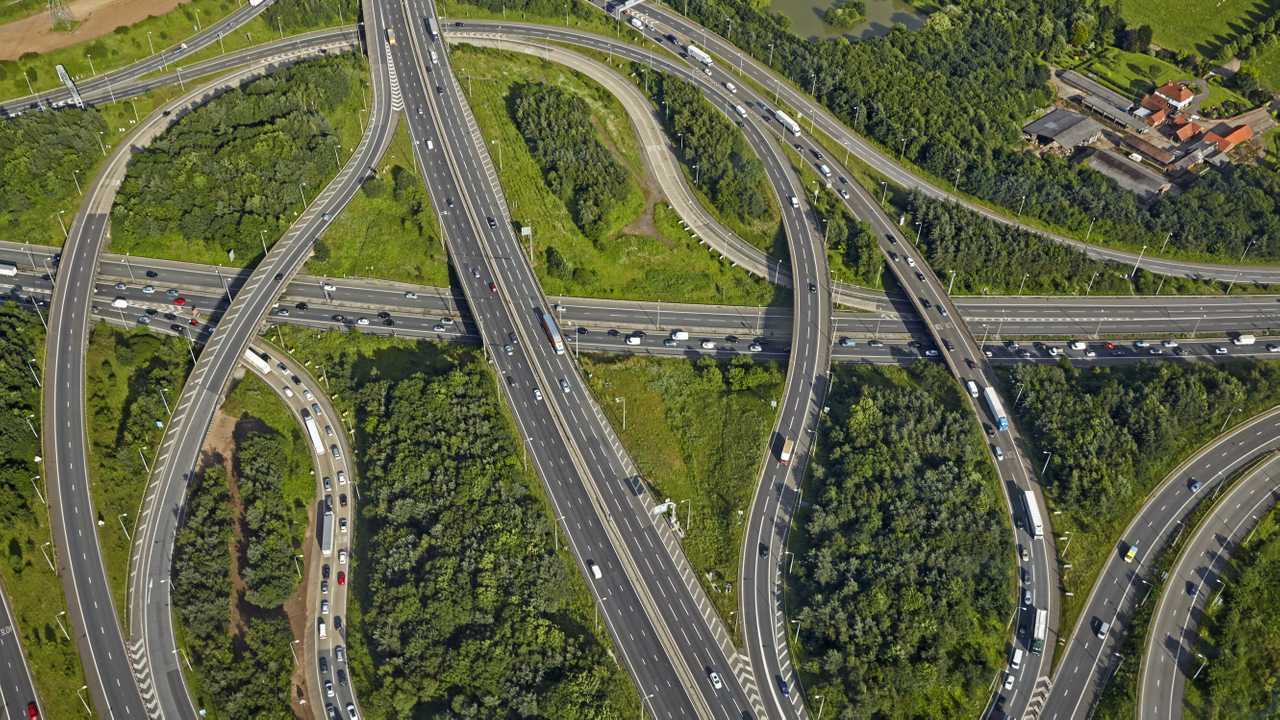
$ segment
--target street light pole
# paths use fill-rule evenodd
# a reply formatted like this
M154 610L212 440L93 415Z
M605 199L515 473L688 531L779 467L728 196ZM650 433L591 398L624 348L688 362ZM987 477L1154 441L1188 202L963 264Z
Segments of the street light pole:
M1052 457L1052 451L1044 451L1044 454L1047 456L1044 464L1042 468L1041 475L1042 477L1047 472L1047 468Z
M1140 263L1143 257L1148 246L1144 244L1141 249L1140 255L1138 259L1135 263L1133 270L1130 275L1130 280L1135 280L1137 271Z

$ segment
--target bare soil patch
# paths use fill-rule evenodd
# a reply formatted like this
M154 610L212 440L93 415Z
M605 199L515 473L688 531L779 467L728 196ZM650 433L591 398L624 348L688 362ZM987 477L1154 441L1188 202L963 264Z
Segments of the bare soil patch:
M0 60L13 60L28 52L42 53L87 41L110 33L117 27L131 25L152 16L165 14L181 4L180 0L70 0L67 5L78 24L71 32L62 32L53 30L47 10L0 26Z

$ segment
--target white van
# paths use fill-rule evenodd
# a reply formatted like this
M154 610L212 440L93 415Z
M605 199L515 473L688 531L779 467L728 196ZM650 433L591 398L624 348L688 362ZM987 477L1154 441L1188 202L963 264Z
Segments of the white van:
M689 332L682 330L675 330L670 333L670 338L674 340L681 341L689 339Z
M1078 351L1085 350L1086 348L1086 344L1084 341L1074 340L1076 341L1071 341L1069 345L1070 349Z
M735 111L740 117L745 118L747 114L746 109L740 105L735 105L734 108Z
M737 89L734 83L726 81L724 84L725 89L732 94L736 94Z
M965 382L967 390L971 397L975 398L979 397L979 390L977 384L972 380L966 380Z
M1010 664L1010 668L1015 671L1021 669L1022 660L1025 652L1020 648L1015 648L1013 651Z
M832 176L832 172L828 165L824 164L819 164L819 169L823 176L828 178Z
M322 617L317 619L318 635L320 639L327 639L327 626L325 621Z
M625 340L626 344L631 345L640 345L642 341L639 335L632 334L627 336Z
M592 561L587 561L594 579L598 580L602 579L602 573L600 567Z

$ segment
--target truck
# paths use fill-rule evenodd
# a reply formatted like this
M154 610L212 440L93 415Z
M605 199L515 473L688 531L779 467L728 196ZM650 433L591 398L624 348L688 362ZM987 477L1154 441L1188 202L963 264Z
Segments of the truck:
M789 437L785 437L784 436L779 455L779 462L782 464L786 464L791 460L793 453L795 444L793 439Z
M642 21L633 15L629 20L629 24L636 29L643 32L645 27Z
M998 395L993 387L988 386L984 388L984 394L986 402L994 420L999 430L1008 430L1008 421Z
M1038 655L1042 653L1044 646L1047 630L1047 610L1037 608L1035 611L1035 618L1033 628L1033 633L1030 648L1032 653Z
M256 7L262 5L265 0L249 0L250 7Z
M439 39L439 31L435 16L429 16L427 19L427 25L430 35L434 41Z
M1232 341L1233 344L1238 346L1245 345L1253 345L1256 341L1256 337L1251 334L1238 334Z
M1031 490L1023 491L1023 495L1028 521L1028 530L1031 534L1033 538L1040 538L1043 534L1043 525L1036 501L1035 495Z
M691 43L686 47L687 54L694 59L705 65L709 66L713 64L713 57Z
M386 36L388 45L392 46L396 45L396 37L393 28L388 27L386 30Z
M271 367L267 360L250 348L246 348L243 355L245 362L262 374L269 374L271 371Z
M781 110L774 110L775 119L794 136L799 136L801 131L798 123Z
M332 510L326 510L322 516L321 543L322 555L325 557L331 557L333 549L333 536L334 514Z
M309 411L305 408L301 410L301 415L309 437L317 456L322 456L325 451L325 445L322 439L315 419Z
M565 345L559 329L554 320L548 312L540 309L541 320L545 334L552 345L557 355L563 355L565 352Z
M5 263L0 263L0 276L13 277L17 275L17 266L11 263L3 262Z

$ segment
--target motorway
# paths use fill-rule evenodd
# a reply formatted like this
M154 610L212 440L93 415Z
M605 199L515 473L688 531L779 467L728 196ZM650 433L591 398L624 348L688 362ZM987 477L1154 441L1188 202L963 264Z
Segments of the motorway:
M1 716L10 720L29 720L28 705L33 704L40 707L33 681L22 650L19 630L14 623L13 614L4 591L0 587L0 712Z
M715 33L686 19L670 7L653 2L635 8L639 15L669 28L682 38L692 38L703 49L736 65L743 74L761 87L773 89L780 98L836 142L841 150L848 150L894 185L906 189L917 189L932 197L957 203L985 217L1081 250L1091 257L1131 266L1140 262L1142 268L1153 273L1230 281L1271 284L1280 283L1280 268L1263 266L1233 266L1166 259L1088 244L1056 233L1046 232L1009 217L1003 211L997 212L924 179L905 168L881 150L849 129L818 102L798 90L754 58Z
M1183 530L1183 523L1198 501L1219 491L1219 485L1263 454L1280 448L1280 407L1233 427L1176 468L1154 489L1118 541L1114 551L1100 573L1072 631L1059 637L1051 634L1050 639L1059 643L1060 658L1053 679L1052 691L1039 717L1046 720L1074 720L1088 717L1100 691L1121 661L1135 662L1140 658L1120 658L1115 651L1138 602L1145 601L1151 582L1144 576L1161 548ZM1110 629L1105 638L1096 637L1100 621L1110 623ZM1126 562L1125 555L1131 546L1138 548L1133 562ZM1193 480L1200 484L1198 490L1192 491ZM1170 588L1178 584L1170 574Z
M268 370L264 372L247 362L242 363L273 390L282 403L291 410L303 437L313 450L316 502L312 505L314 540L304 550L306 572L304 578L308 623L313 628L322 620L327 626L326 637L322 639L317 632L309 632L304 636L301 660L307 685L306 699L318 718L321 707L329 717L340 709L345 713L348 706L359 707L349 673L345 648L348 582L351 549L356 528L355 509L359 496L350 438L339 414L317 380L287 354L259 340L249 349L267 361ZM329 553L322 552L321 540L323 511L328 507L333 512L333 547ZM318 437L312 440L304 420L307 416L314 419ZM339 447L338 454L331 452L330 446Z
M386 66L376 55L370 58L372 100L369 125L355 150L329 184L313 198L284 236L276 242L232 301L199 356L176 404L153 468L137 527L130 566L129 593L131 630L141 654L139 663L144 685L155 687L154 707L165 717L192 717L196 714L173 651L176 647L168 584L173 545L189 474L195 470L206 432L227 388L230 377L278 294L310 255L315 240L355 193L390 142L393 129L393 93ZM376 33L381 29L377 6L366 7L365 31Z
M243 5L185 40L126 66L85 79L75 81L77 90L87 105L91 96L108 96L116 92L116 86L133 81L145 75L162 70L185 57L193 55L216 42L223 36L262 13L275 0L266 0L257 6ZM29 110L57 107L72 101L71 95L63 86L58 88L6 101L0 105L0 116L10 115Z
M1208 661L1199 651L1199 622L1228 581L1225 574L1232 552L1245 542L1262 517L1280 500L1280 458L1273 456L1237 482L1217 503L1187 543L1176 563L1171 568L1153 617L1143 656L1139 685L1138 720L1176 720L1182 717L1185 682L1202 672Z
M110 208L134 147L146 145L176 121L172 112L201 101L210 93L261 73L270 62L265 60L178 97L139 123L126 141L118 144L88 188L79 212L73 222L63 252L64 269L51 297L44 374L44 407L58 412L45 412L42 420L46 478L61 575L93 703L104 717L144 717L144 702L133 676L102 563L89 485L84 407L84 356L97 259L105 243Z

